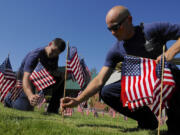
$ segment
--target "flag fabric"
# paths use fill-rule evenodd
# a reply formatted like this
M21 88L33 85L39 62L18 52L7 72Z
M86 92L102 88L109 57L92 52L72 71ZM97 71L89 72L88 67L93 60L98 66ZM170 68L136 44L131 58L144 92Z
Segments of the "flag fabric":
M164 62L164 66L163 81L162 98L162 110L165 107L169 108L168 107L168 101L170 98L175 89L175 82L173 78L173 76L170 69L169 68L168 64L165 59ZM162 58L160 64L157 65L156 70L157 79L155 83L155 86L153 96L153 104L151 110L152 108L152 110L155 114L157 116L159 115L160 101L161 87L161 83L162 67Z
M4 75L1 71L0 74L0 88L3 82L4 76Z
M123 106L128 106L128 108L132 110L145 105L152 104L153 102L153 91L156 79L155 69L156 65L155 61L150 59L144 58L135 57L131 56L125 56L124 61L122 67L122 79L121 83L122 89L121 93L123 104Z
M159 107L160 101L160 100L161 78L158 78L158 76L157 72L160 71L161 73L161 66L160 68L161 63L157 65L156 64L155 60L150 59L131 56L125 56L122 68L122 79L121 84L122 88L121 95L123 106L125 106L132 110L133 110L139 107L152 104L152 110L157 117L159 115L158 111L160 106ZM164 81L163 95L162 100L163 98L162 108L165 105L167 100L170 96L175 86L175 83L171 74L170 69L168 69L166 64L165 68L164 77L163 83Z
M35 85L38 90L39 91L44 89L50 86L51 85L55 84L56 82L53 77L53 76L50 75L50 74L41 63L42 62L38 62L37 66L36 67L30 76L30 79L34 85Z
M85 63L84 59L82 59L84 58L80 59L81 70L82 70L84 81L84 86L88 86L86 85L90 82L91 78L91 73L88 68L86 64Z
M17 80L16 83L15 87L14 87L10 90L11 94L10 99L12 100L10 101L15 101L19 96L20 94L23 90L22 81L21 80Z
M83 74L82 67L81 67L79 59L77 52L77 48L75 47L69 47L68 49L68 53L67 68L67 72L72 74L73 75L75 80L77 81L81 88L83 87L84 83L85 79L84 81Z
M37 106L39 110L46 101L43 90L41 90L38 94L40 97L37 102L37 105L39 106Z
M5 97L10 90L15 86L16 80L16 76L12 69L11 62L10 64L9 55L5 60L0 66L0 101L3 102Z

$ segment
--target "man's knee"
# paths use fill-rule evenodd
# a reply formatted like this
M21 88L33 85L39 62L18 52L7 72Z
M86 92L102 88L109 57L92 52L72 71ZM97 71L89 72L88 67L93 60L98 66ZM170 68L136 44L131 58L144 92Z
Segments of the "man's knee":
M107 85L106 87L105 85L100 92L100 96L103 100L104 102L106 100L109 94L108 89Z

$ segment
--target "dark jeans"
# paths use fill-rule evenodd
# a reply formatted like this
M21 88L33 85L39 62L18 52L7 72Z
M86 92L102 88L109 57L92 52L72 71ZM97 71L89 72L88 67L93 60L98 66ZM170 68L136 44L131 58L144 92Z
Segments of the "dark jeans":
M117 82L104 86L100 93L100 95L104 102L114 109L115 110L120 113L133 119L138 121L138 127L144 129L156 129L158 125L158 122L155 115L154 114L150 109L149 107L145 106L138 109L134 111L129 110L127 107L123 107L122 102L120 99L121 95L120 97L121 89L121 84L119 80L118 82Z
M172 73L174 78L176 82L176 90L173 94L170 100L169 104L169 108L167 110L168 119L167 122L168 130L172 135L172 133L175 134L179 134L179 129L180 125L179 127L180 117L180 70L176 69L177 70L172 70Z
M60 82L59 83L53 86L52 87L52 96L48 107L47 112L53 113L57 113L59 112L60 102L60 98L62 98L64 93L64 79L60 77L61 78L55 78L56 82Z
M15 100L16 101L11 101L10 96L11 98L11 94L9 91L6 97L5 96L4 105L7 107L14 108L20 110L28 111L32 111L34 109L33 106L31 106L29 101L27 97L24 92L20 92L22 93L18 96L20 97Z
M56 82L57 83L51 86L46 89L43 90L46 95L46 91L51 90L52 90L52 95L47 111L51 113L58 113L59 108L60 104L60 98L64 97L63 96L64 88L64 82L62 77L55 77ZM5 98L5 103L4 101L5 106L12 108L14 108L20 110L29 111L33 110L33 108L30 104L29 100L28 99L24 92L23 91L20 95L15 101L11 101L11 98L10 100L11 93L9 92Z

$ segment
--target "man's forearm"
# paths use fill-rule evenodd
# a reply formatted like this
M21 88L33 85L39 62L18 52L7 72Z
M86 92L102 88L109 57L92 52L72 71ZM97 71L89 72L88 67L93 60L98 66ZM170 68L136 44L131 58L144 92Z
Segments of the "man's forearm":
M87 87L77 98L78 101L81 102L88 100L89 98L90 97L97 93L101 88L102 85L101 82L97 81L99 80L95 78L95 79L91 81Z
M172 60L175 55L180 52L180 38L168 49L167 54L167 58L168 60Z
M28 99L33 95L32 88L30 84L30 82L29 78L30 74L28 73L24 73L23 80L23 89L28 98Z

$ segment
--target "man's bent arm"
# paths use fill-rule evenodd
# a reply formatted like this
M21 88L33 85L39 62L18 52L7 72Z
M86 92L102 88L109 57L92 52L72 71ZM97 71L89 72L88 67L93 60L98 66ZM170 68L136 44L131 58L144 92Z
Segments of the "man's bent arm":
M33 95L32 88L31 86L29 76L30 78L30 73L26 72L24 72L23 79L23 89L29 100L31 99L29 98Z
M168 61L172 60L176 54L180 52L180 38L167 50L166 55L166 57Z

